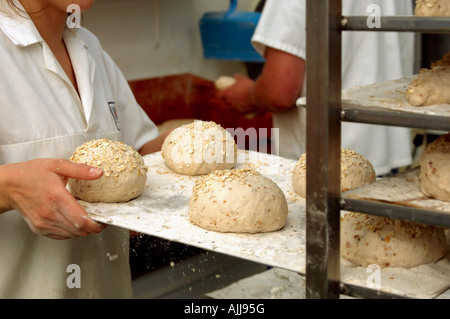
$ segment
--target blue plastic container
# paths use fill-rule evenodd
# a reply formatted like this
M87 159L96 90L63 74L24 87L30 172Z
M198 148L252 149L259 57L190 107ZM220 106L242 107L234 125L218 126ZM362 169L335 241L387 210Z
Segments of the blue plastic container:
M226 12L217 12L205 13L202 17L199 23L203 49L204 59L211 59L232 60L250 62L264 62L264 58L254 49L251 43L251 38L253 34L260 17L260 13L256 12L252 12L236 11L237 4L237 0L230 0L230 9Z

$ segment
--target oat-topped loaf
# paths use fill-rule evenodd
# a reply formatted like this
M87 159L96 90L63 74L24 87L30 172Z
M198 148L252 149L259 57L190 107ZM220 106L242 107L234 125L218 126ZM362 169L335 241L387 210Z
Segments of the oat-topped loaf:
M368 183L375 181L376 177L375 171L371 163L364 157L360 154L350 149L341 148L341 190L342 192L353 189ZM306 172L307 168L306 161L306 153L302 155L294 168L292 180L292 184L295 192L302 197L306 199Z
M121 142L104 139L96 139L85 143L76 149L70 159L72 162L85 164L98 167L103 169L103 176L96 180L89 181L70 179L68 184L73 195L79 199L91 202L124 202L138 197L144 189L147 177L147 168L141 155L133 148Z

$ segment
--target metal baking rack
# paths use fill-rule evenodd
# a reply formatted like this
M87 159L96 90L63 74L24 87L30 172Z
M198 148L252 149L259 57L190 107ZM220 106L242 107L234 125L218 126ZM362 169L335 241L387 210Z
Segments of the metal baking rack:
M377 124L382 123L385 125L434 130L445 131L449 129L449 117L444 117L435 115L411 113L406 112L382 109L370 108L343 107L340 116L341 121L371 124Z
M374 297L393 298L400 297L364 287L343 283L340 279L340 209L348 209L366 213L444 226L449 226L449 218L443 213L418 209L405 208L404 206L359 200L351 200L340 196L340 160L341 122L346 121L395 126L412 127L450 131L450 117L441 117L360 107L342 108L341 90L341 58L342 32L361 31L388 31L426 33L450 33L450 18L426 18L411 16L381 17L381 28L370 29L367 24L367 17L342 17L342 0L307 0L307 88L307 158L308 162L306 212L306 298L337 298L342 294L358 297L376 298Z

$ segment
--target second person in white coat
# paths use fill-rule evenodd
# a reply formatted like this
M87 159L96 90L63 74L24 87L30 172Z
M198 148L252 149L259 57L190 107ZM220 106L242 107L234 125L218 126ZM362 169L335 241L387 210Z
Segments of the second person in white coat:
M279 155L296 160L306 151L306 114L304 109L295 106L296 99L306 95L306 0L267 0L252 41L254 46L266 59L262 73L255 81L240 75L235 75L236 83L219 94L231 104L230 105L243 113L264 112L273 112L273 127L278 128L279 136L274 137L278 143ZM342 89L349 88L359 85L366 85L382 81L394 80L413 73L414 38L412 34L389 32L344 32L342 41ZM371 161L378 175L390 173L392 169L412 164L411 137L410 129L405 128L353 123L342 123L342 146L353 150L363 155ZM411 0L343 0L343 15L369 16L369 7L374 4L379 6L382 15L412 15L413 11Z

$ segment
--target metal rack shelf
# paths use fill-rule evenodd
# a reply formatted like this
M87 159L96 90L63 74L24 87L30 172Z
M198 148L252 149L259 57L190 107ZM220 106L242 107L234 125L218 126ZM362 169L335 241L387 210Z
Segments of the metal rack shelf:
M339 290L341 294L351 296L358 298L382 299L408 299L407 297L399 296L395 294L391 293L383 292L375 289L371 289L347 283L339 283Z
M381 296L381 293L368 288L351 286L340 282L340 209L351 210L365 213L446 226L450 226L450 214L398 205L345 198L340 196L340 161L341 121L442 130L450 130L449 117L443 117L373 108L342 107L341 66L342 31L386 31L436 33L450 33L450 18L392 17L381 17L381 28L368 28L368 17L342 17L342 0L307 0L307 30L313 30L307 33L307 99L308 103L307 122L307 145L306 149L308 165L307 178L306 221L306 298L338 298L340 293L361 297Z
M437 225L445 227L450 227L450 213L446 213L425 209L399 205L395 204L378 202L367 200L353 199L342 197L341 202L341 209L350 211L363 212L369 214L391 218L395 218L419 223L426 224Z
M384 31L407 32L436 33L446 33L450 32L450 18L444 17L433 17L399 16L385 16L380 18L380 28L368 28L368 17L360 16L344 17L341 20L341 25L342 31Z
M395 126L424 129L446 131L450 131L450 117L444 117L437 115L414 113L385 109L374 107L370 108L366 107L362 108L354 107L343 107L340 114L340 121L353 122L372 124L379 124L391 126Z

